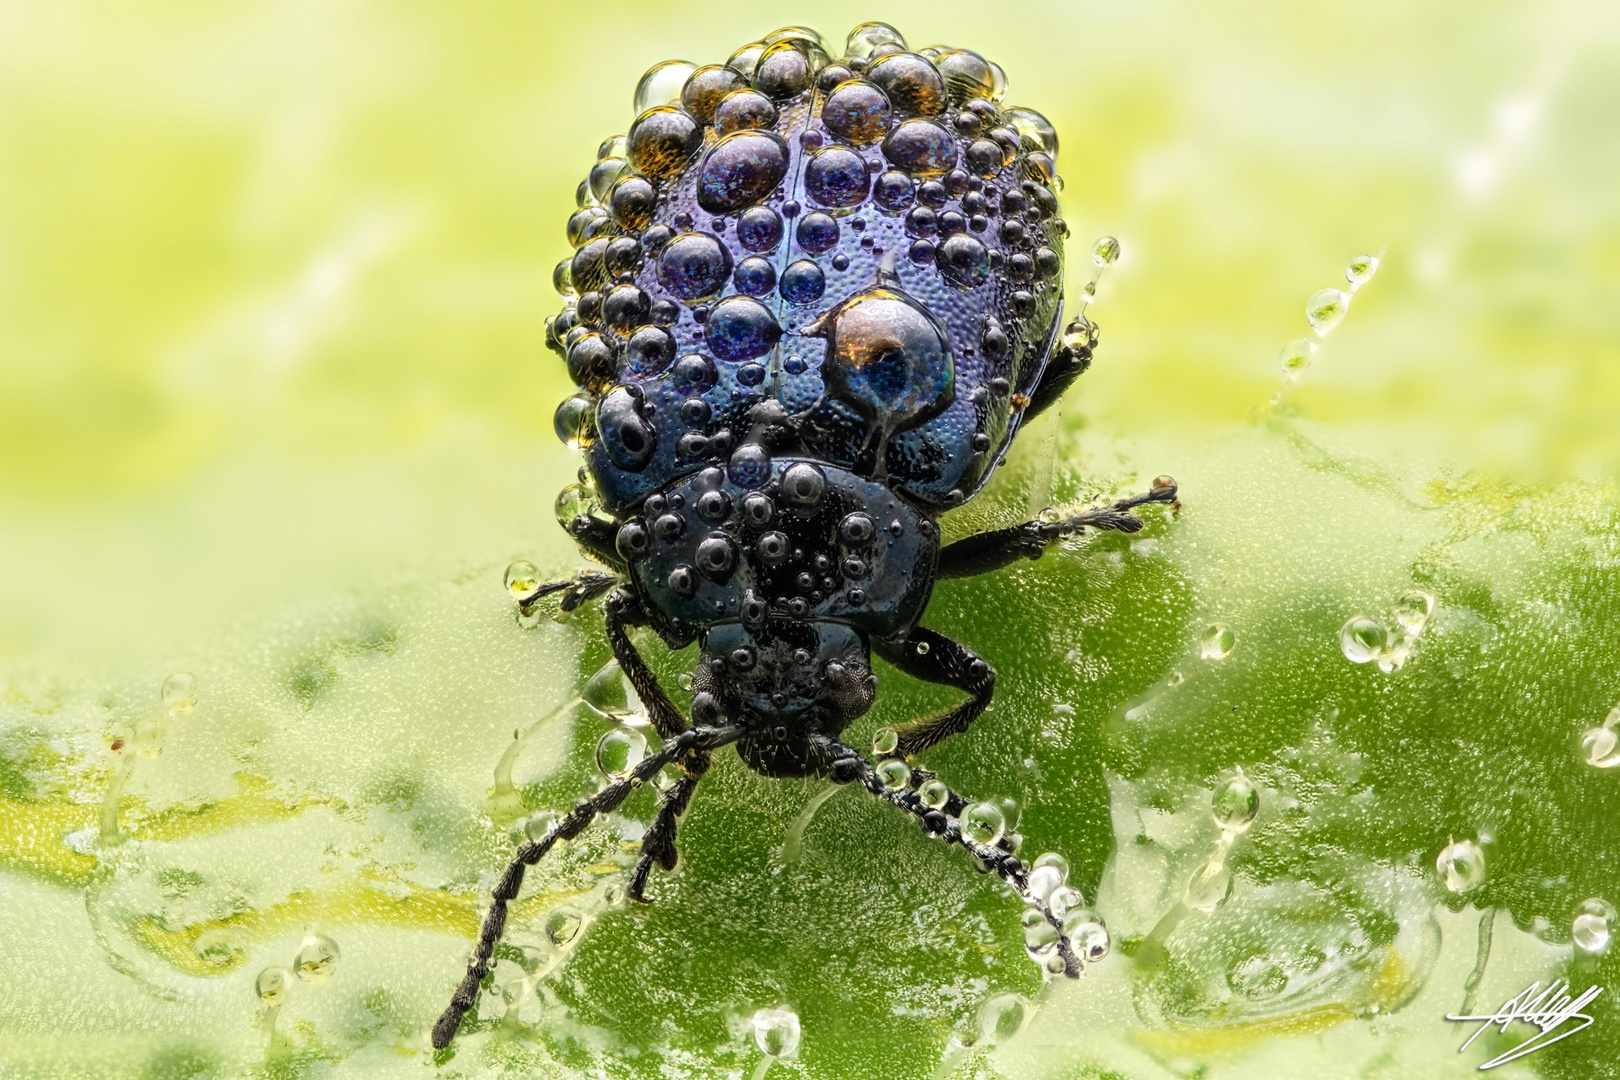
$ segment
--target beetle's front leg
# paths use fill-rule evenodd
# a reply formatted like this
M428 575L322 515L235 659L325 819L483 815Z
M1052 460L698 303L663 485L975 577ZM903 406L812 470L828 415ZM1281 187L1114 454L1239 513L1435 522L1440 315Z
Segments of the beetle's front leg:
M937 579L973 576L1006 567L1024 559L1038 559L1050 545L1064 538L1076 535L1088 528L1133 533L1140 531L1145 525L1131 510L1147 504L1166 504L1178 506L1176 481L1166 475L1155 479L1150 492L1117 501L1105 507L1089 509L1050 521L1036 520L1002 529L971 535L944 547L939 554Z
M630 626L647 625L648 619L639 601L628 588L621 587L612 592L603 605L607 636L613 653L647 710L652 724L662 740L669 742L688 728L687 721L659 683L656 677L639 654L627 631Z

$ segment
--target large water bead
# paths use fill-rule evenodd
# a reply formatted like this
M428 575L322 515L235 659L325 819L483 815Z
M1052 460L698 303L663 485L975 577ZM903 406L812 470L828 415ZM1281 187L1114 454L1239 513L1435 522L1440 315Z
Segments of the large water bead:
M658 257L658 275L661 282L672 294L684 300L695 300L717 295L724 287L732 272L732 257L725 245L710 233L686 233L675 237L664 246Z
M919 795L925 805L934 810L943 810L949 802L950 790L948 786L937 778L926 780L919 788Z
M995 90L995 81L990 64L978 54L969 50L953 49L941 53L934 61L936 69L944 80L948 96L953 103L963 105L971 100L988 99Z
M692 74L697 70L696 65L682 60L670 60L654 65L641 78L636 88L633 100L634 112L639 115L654 107L681 104L683 89Z
M977 238L964 234L949 236L937 249L935 255L935 262L944 277L954 284L965 287L973 287L983 284L990 279L991 261L989 249Z
M633 729L620 727L606 732L598 741L595 751L596 764L603 776L610 780L625 780L646 755L647 741L641 733Z
M622 333L627 333L632 329L646 323L650 317L650 299L644 291L632 284L623 284L610 289L604 296L602 318L607 327Z
M870 176L865 159L859 154L843 146L830 146L813 155L805 166L804 179L806 191L817 204L832 207L853 207L865 201L869 192Z
M789 159L787 145L774 132L742 131L725 136L707 152L700 167L697 191L699 205L709 213L722 214L744 209L759 202L776 189L786 175Z
M573 286L582 293L599 289L609 281L605 259L609 241L606 237L597 237L589 241L574 254L570 270Z
M912 119L903 122L891 130L883 142L883 154L897 168L915 177L930 178L941 176L955 164L957 153L955 140L946 128L932 120Z
M930 310L901 291L879 286L847 299L826 318L820 331L827 343L821 373L829 393L892 430L901 430L948 407L954 398L955 362L945 327Z
M714 356L723 361L739 362L766 355L782 337L782 328L769 308L754 298L733 295L721 301L714 307L704 325L705 340Z
M748 81L741 73L725 65L712 64L697 68L686 81L681 94L681 103L684 109L701 123L712 124L716 107L724 97L734 91L747 88Z
M1474 840L1451 841L1437 856L1437 871L1448 891L1459 894L1471 891L1483 883L1486 876L1486 866L1484 852Z
M914 53L896 52L884 56L872 63L866 76L883 90L893 108L903 115L920 116L936 116L945 111L947 98L944 80L937 69L925 58Z
M1589 898L1578 905L1572 924L1572 939L1576 949L1585 954L1596 956L1607 952L1612 941L1612 934L1616 919L1616 912L1613 906L1601 898Z
M599 206L590 206L578 210L569 217L565 227L565 234L571 246L577 248L593 237L593 225L609 217L609 212Z
M1010 127L1018 134L1021 146L1029 150L1039 151L1055 157L1058 152L1058 137L1054 126L1041 114L1029 108L1014 107L1001 111L1001 122Z
M801 219L796 229L795 237L800 247L812 253L823 253L837 245L840 231L837 220L824 213L815 212L806 215Z
M1246 831L1257 817L1260 803L1259 789L1239 768L1236 775L1216 790L1212 802L1212 811L1215 823L1225 831L1236 832Z
M684 394L699 394L711 389L718 380L718 372L711 360L700 354L689 354L678 361L672 373L672 379L675 389Z
M626 345L625 351L630 373L642 376L655 375L665 370L674 359L676 348L675 340L668 330L656 325L643 325L633 333Z
M656 447L657 431L641 411L642 398L627 385L615 388L604 397L597 410L596 427L604 447L615 464L628 471L639 472L651 461Z
M877 776L887 789L894 790L901 790L909 785L911 778L911 768L898 758L889 758L879 763L876 769Z
M161 684L159 692L160 700L172 715L189 713L199 700L195 675L182 671L169 675Z
M801 259L789 265L782 273L780 283L780 292L783 298L794 304L807 304L820 300L825 290L825 274L815 261Z
M294 962L294 971L300 981L311 984L317 984L330 979L340 958L338 946L332 938L324 934L310 933L304 939Z
M593 165L587 179L593 205L605 202L612 187L630 166L623 157L605 157Z
M1070 939L1072 949L1084 962L1095 963L1105 958L1111 947L1110 935L1102 918L1089 908L1077 907L1069 910L1062 918L1064 935Z
M769 207L756 206L745 211L739 216L736 226L737 241L748 251L766 252L775 248L783 238L784 228L781 216Z
M790 504L803 508L809 508L819 505L826 491L826 479L820 468L808 462L799 462L787 467L781 478L781 492Z
M733 279L735 286L739 292L756 297L761 297L771 292L776 284L777 277L775 269L770 260L757 256L752 256L741 261L737 266Z
M1339 636L1341 650L1346 658L1354 663L1366 663L1376 658L1384 649L1388 642L1388 631L1380 621L1364 615L1357 615L1348 620L1341 628Z
M622 177L617 181L608 198L608 207L614 221L628 231L639 233L650 221L657 198L657 191L648 180L641 176L632 174Z
M783 1058L792 1056L799 1046L801 1035L800 1021L798 1015L786 1009L760 1009L753 1015L752 1020L756 1045L765 1054L772 1058Z
M255 984L255 990L258 996L268 1007L278 1007L286 1001L291 988L291 974L285 967L273 966L262 970L257 977Z
M774 100L781 101L794 98L809 88L813 72L809 61L799 42L792 39L782 39L768 46L761 55L755 67L752 78L753 87Z
M745 89L731 93L719 103L715 111L714 126L717 132L725 134L747 129L767 129L773 127L778 117L777 107L766 97L753 89Z
M902 49L906 49L906 42L900 32L890 25L879 21L868 21L860 24L851 30L846 39L845 56L852 59L857 59L869 57L874 49L882 45L896 45Z
M978 802L965 807L958 820L962 836L970 841L987 846L993 846L1003 837L1005 826L1005 819L999 807L989 802Z
M630 165L640 174L657 179L669 179L679 174L687 162L702 145L702 131L696 120L682 109L669 105L652 108L641 114L631 127L627 140Z
M1021 921L1026 949L1036 960L1043 959L1058 947L1060 936L1059 929L1051 924L1044 914L1036 909L1031 908L1024 911L1021 916Z
M864 80L853 79L836 86L822 105L821 120L833 134L858 146L874 145L883 139L889 128L892 110L888 98L876 85Z
M905 173L892 169L879 174L873 186L873 197L878 206L885 210L897 212L903 210L913 202L915 191L913 182Z
M614 379L616 372L616 355L612 346L602 335L592 332L586 332L568 348L567 365L570 376L578 386L599 391Z

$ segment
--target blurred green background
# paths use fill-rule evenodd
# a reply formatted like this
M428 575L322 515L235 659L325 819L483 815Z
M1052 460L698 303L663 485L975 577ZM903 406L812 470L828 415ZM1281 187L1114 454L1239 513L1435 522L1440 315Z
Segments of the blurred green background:
M810 24L836 46L858 21L891 21L913 43L972 47L1006 68L1013 103L1041 109L1057 126L1073 266L1092 236L1118 235L1126 252L1098 289L1099 360L955 531L1169 472L1184 483L1187 514L1154 530L1158 550L1106 545L1016 575L1029 624L1001 625L996 585L943 587L929 623L976 644L1004 670L1002 726L936 761L967 785L1024 797L1093 888L1134 865L1121 806L1181 815L1236 764L1266 777L1265 805L1300 798L1283 766L1325 739L1353 759L1387 753L1380 825L1323 825L1315 840L1284 830L1247 881L1310 880L1331 848L1363 867L1428 866L1452 830L1512 830L1479 816L1523 794L1535 863L1481 906L1510 910L1526 944L1487 1006L1546 973L1574 900L1620 884L1582 840L1614 818L1613 775L1582 768L1573 744L1615 701L1613 485L1620 458L1620 8L1597 3L840 3L284 3L0 3L0 674L7 926L0 1022L15 1075L111 1071L105 1052L149 1076L422 1068L419 1022L449 987L467 911L437 925L430 956L341 990L400 1033L313 1019L280 1059L252 1024L255 962L238 961L207 1011L189 1011L153 938L140 939L161 979L120 973L96 895L163 869L79 848L61 837L92 825L118 766L104 748L144 730L165 674L192 669L204 690L188 736L133 774L155 845L192 836L180 820L268 783L275 809L243 803L202 831L221 843L244 823L433 804L403 829L433 855L353 855L355 868L321 870L323 839L289 875L409 873L470 903L506 849L504 823L473 822L508 730L543 715L606 657L590 617L523 636L512 626L499 570L520 555L560 573L575 564L549 503L577 466L549 422L569 380L543 339L574 189L603 138L626 129L636 78L656 60L715 62L780 24ZM812 789L768 790L732 769L699 796L684 875L661 888L665 938L610 914L576 959L574 1026L548 1029L531 1058L483 1044L477 1067L737 1076L756 1060L716 1016L799 994L808 1075L931 1076L989 992L1039 993L1006 906L959 861L841 796L818 820L872 829L984 924L981 946L1011 949L974 985L947 949L918 961L905 882L862 884L865 909L829 915L853 877L890 866L852 839L786 896L766 855ZM1128 988L1122 954L996 1055L958 1059L962 1073L1279 1075L1308 1061L1320 1075L1461 1075L1484 1058L1455 1055L1459 1029L1441 1022L1474 962L1473 922L1434 969L1452 980L1413 1029L1356 1016L1328 1046L1292 1027L1248 1029L1238 1042L1083 1053L1099 1029L1171 1030L1176 993ZM738 898L814 937L818 917L864 949L897 934L879 972L844 967L831 998L871 990L831 1046L815 1047L824 956L763 982L739 973L775 948L742 914L724 947L710 923L738 877ZM1439 594L1434 651L1381 683L1337 654L1337 625L1416 584ZM1384 259L1300 379L1285 383L1278 349L1306 332L1304 302L1363 251ZM1157 728L1122 728L1119 716L1197 653L1197 634L1213 619L1237 626L1240 648ZM687 944L686 965L730 964L731 976L651 964L644 994L614 1000L607 949L643 939ZM575 797L596 736L581 731L526 791L541 802ZM1598 1075L1613 1025L1507 1067ZM880 720L890 723L947 700L890 677ZM268 905L246 863L207 917ZM1157 898L1110 919L1117 943L1154 926ZM923 971L957 987L944 1006L918 983ZM1080 716L1057 724L1038 706L1061 698ZM1323 732L1327 711L1366 728ZM704 865L702 845L739 854Z

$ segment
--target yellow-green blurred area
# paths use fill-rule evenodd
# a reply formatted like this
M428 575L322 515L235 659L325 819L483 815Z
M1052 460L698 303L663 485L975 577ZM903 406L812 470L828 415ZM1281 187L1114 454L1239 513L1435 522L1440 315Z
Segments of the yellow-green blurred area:
M882 16L920 42L962 43L1000 62L1011 78L1011 100L1044 110L1060 130L1064 210L1079 245L1104 232L1120 236L1125 257L1100 286L1100 359L1066 406L1115 432L1196 435L1240 422L1278 386L1277 349L1304 330L1303 303L1357 252L1385 253L1381 270L1290 398L1297 409L1379 449L1532 475L1608 470L1620 459L1614 414L1620 390L1620 230L1619 15L1607 4L986 4L369 4L323 3L7 3L0 14L0 656L120 641L156 610L208 619L288 590L299 575L338 581L351 567L477 547L546 498L570 468L548 430L567 375L542 342L574 187L602 138L625 130L636 77L659 58L712 62L778 23L809 22L837 41L854 22Z
M345 1075L744 1077L761 1063L746 1021L757 1007L798 1008L804 1044L771 1078L1464 1076L1529 1032L1484 1038L1464 1056L1447 1011L1492 1008L1534 979L1620 986L1617 710L1620 693L1620 303L1620 8L1612 3L789 3L0 2L0 969L0 1074L49 1078ZM434 1058L424 1034L454 986L515 825L595 789L604 716L564 705L609 658L597 609L519 630L500 571L520 557L559 577L582 562L551 508L581 461L553 436L553 408L573 387L544 337L575 190L604 139L627 130L636 80L657 60L716 62L782 24L813 25L837 53L850 26L871 19L991 58L1058 131L1071 302L1090 273L1093 237L1120 239L1089 312L1102 330L1094 368L1023 435L984 495L941 522L948 538L1175 474L1185 505L1136 536L1100 535L983 579L940 582L924 621L997 665L996 710L923 761L965 792L1021 800L1028 852L1063 852L1115 944L1082 981L1045 984L1025 953L1017 900L870 798L840 793L805 824L815 782L761 780L723 754L682 821L680 871L654 875L649 907L612 902L655 803L645 789L530 875L508 927L502 970L450 1055ZM1601 998L1597 1026L1494 1075L1614 1078L1620 998ZM851 743L959 700L879 664L883 690ZM1312 334L1305 307L1361 254L1381 259L1331 333ZM299 957L317 927L343 955L276 1003L258 978ZM1259 815L1241 836L1216 830L1210 803L1241 767L1259 791ZM1229 892L1200 907L1188 883L1230 849ZM1474 841L1486 870L1457 885L1441 856ZM639 642L671 690L692 653L672 657L648 634ZM196 701L160 702L165 675L194 672ZM1319 344L1305 370L1285 374L1279 353L1301 337ZM559 942L552 918L569 903L595 925ZM1358 615L1390 648L1353 656Z

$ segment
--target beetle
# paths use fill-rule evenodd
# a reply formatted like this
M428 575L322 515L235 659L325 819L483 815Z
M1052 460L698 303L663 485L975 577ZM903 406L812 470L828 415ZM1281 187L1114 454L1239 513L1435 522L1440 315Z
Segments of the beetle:
M558 518L586 556L607 568L541 586L519 600L524 615L557 593L563 611L600 598L610 648L645 706L663 747L519 847L497 885L466 973L431 1037L443 1049L474 1002L526 868L671 765L679 767L645 836L626 894L642 900L652 866L674 868L676 826L718 748L731 744L748 767L770 777L824 776L860 786L916 818L926 834L964 847L1026 898L1051 971L1077 977L1082 967L1047 875L1025 868L995 824L972 820L969 800L908 760L969 727L991 703L996 671L966 646L920 625L934 582L1005 568L1087 528L1138 532L1142 504L1177 504L1175 482L1161 476L1146 495L971 536L942 547L936 515L971 499L993 474L1022 424L1053 404L1091 362L1097 331L1081 312L1060 335L1065 226L1054 191L1057 133L1036 111L1002 105L1007 83L999 68L968 49L911 50L892 26L863 23L835 60L814 31L789 26L739 50L723 64L663 63L643 76L629 133L603 143L566 227L574 252L553 275L566 304L546 332L580 390L556 410L557 435L585 455L581 478L558 498ZM876 697L873 652L909 676L963 690L962 705L879 735L873 761L839 739ZM646 625L673 650L699 643L689 719L663 690L627 633Z

